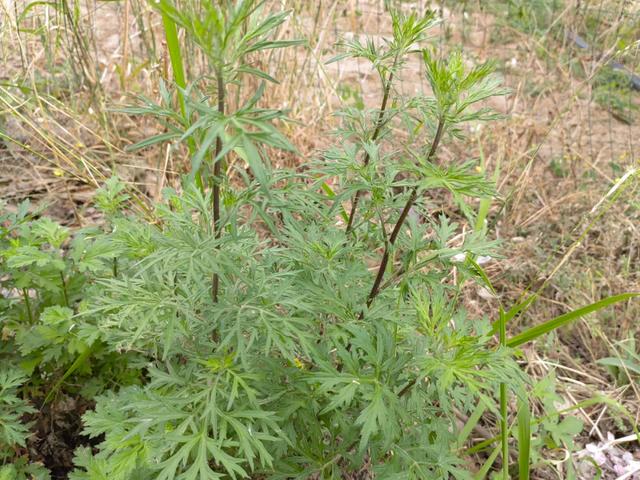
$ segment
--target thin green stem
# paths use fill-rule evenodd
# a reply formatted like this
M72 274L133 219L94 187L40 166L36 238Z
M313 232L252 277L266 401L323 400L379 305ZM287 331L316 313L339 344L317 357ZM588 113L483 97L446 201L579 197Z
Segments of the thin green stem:
M113 260L112 269L113 277L116 278L117 278L118 274L118 261L117 257L114 257Z
M27 288L23 288L22 291L25 304L27 312L27 315L30 323L33 323L33 317L30 300L29 297Z
M509 476L508 470L509 458L508 442L509 430L507 418L508 412L508 397L507 386L504 382L500 384L500 429L502 457L502 476L503 480L508 480ZM501 309L499 323L499 337L500 345L504 347L507 341L506 336L506 323L503 311Z
M63 272L60 272L61 286L62 289L65 306L68 308L70 306L68 297L66 280L65 279Z

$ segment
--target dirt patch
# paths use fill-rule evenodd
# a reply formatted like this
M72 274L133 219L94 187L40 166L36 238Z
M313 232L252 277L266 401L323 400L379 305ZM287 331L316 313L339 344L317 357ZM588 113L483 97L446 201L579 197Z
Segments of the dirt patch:
M100 439L90 439L81 434L83 428L81 418L86 411L92 409L94 404L83 399L64 395L50 403L41 405L37 413L33 415L34 424L33 429L34 435L27 441L30 460L44 465L51 473L53 479L66 479L70 471L74 469L73 456L76 449L82 446L92 446L98 444Z

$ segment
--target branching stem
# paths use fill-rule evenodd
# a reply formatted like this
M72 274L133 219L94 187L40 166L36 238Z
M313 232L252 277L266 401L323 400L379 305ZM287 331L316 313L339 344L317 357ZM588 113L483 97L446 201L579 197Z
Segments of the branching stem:
M418 195L418 188L414 186L406 203L385 247L383 255L374 283L367 299L367 307L369 307L379 292L390 257L391 251L408 215L416 200ZM426 160L430 161L434 155L440 143L444 130L445 120L442 116L439 120L436 132L428 154Z
M375 141L380 134L384 121L384 115L386 111L391 89L394 73L392 70L386 83L385 84L383 96L380 108L376 122L376 126L370 141ZM362 190L357 190L352 203L347 225L346 230L348 234L352 229L354 220ZM363 164L366 168L370 161L370 156L369 152L365 152Z

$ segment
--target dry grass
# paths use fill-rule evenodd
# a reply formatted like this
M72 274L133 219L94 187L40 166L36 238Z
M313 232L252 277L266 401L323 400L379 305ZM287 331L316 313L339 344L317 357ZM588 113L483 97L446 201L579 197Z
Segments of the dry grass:
M486 268L507 304L546 281L539 303L519 322L533 324L615 292L640 290L640 202L637 179L629 179L626 189L613 205L601 200L624 173L637 166L640 149L640 117L629 124L596 102L597 74L613 53L629 68L639 70L640 5L625 1L559 2L551 24L533 34L489 7L493 2L436 2L446 22L434 38L434 45L444 50L461 46L470 60L496 59L513 94L493 106L507 116L504 121L471 133L472 142L446 150L448 158L483 154L488 170L497 172L502 199L493 205L489 218L504 246L505 258L490 262ZM30 8L28 1L3 0L0 12L0 60L5 67L0 74L0 193L11 205L25 198L48 205L52 214L69 223L88 223L94 214L87 204L95 187L114 169L138 191L140 198L157 199L162 186L175 185L188 164L185 150L167 148L131 154L124 147L155 131L156 125L111 111L113 107L133 101L126 94L141 93L155 97L159 80L168 75L169 67L159 19L141 0L59 2L70 9L41 4ZM294 121L288 132L303 156L273 159L275 164L301 163L328 145L325 133L336 125L332 113L344 103L359 101L372 108L379 102L380 88L367 65L354 61L323 64L333 54L338 37L365 34L381 38L390 33L381 0L281 1L296 12L281 30L282 37L307 37L309 46L255 60L281 81L269 94L269 106L288 108ZM558 338L525 349L526 369L539 377L556 368L568 406L602 392L625 405L636 418L640 415L640 390L635 384L617 385L596 360L619 353L615 343L632 335L640 340L636 319L640 308L631 304L598 315L560 333ZM608 432L620 437L633 432L619 431L618 414L607 405L592 405L579 410L587 427L583 438L605 440ZM496 312L496 301L470 287L467 300L468 309L477 313ZM398 89L407 92L427 88L417 63L402 80ZM582 34L592 44L585 51L557 32ZM202 59L191 50L189 78L203 71ZM630 91L625 98L630 105L639 105L640 93ZM425 7L429 1L402 2L404 8ZM578 244L581 234L592 219L598 218Z

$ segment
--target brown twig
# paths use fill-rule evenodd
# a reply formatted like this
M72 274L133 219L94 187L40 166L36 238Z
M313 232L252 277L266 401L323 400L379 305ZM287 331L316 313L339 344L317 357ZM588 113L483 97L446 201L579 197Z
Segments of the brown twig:
M222 149L222 141L221 136L217 136L214 154L214 167L212 183L213 193L212 191L213 201L213 226L215 234L215 238L220 239L222 227L220 224L220 180L222 158L218 158ZM217 75L217 86L218 112L222 115L224 112L225 93L224 82L222 75L222 71L218 68ZM217 303L219 290L219 277L217 273L214 273L212 279L212 295L214 303Z

